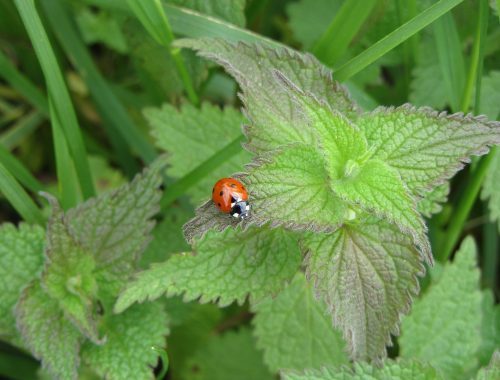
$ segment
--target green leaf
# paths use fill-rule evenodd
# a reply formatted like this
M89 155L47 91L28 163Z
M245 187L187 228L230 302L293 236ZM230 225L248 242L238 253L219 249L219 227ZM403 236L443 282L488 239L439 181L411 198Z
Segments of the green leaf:
M418 212L426 217L430 218L434 214L438 213L443 209L442 205L447 201L448 195L450 191L450 185L448 181L442 184L437 186L431 191L426 193L424 198L420 199L417 206Z
M192 9L205 15L213 16L215 18L227 21L237 26L241 27L245 27L245 6L246 0L233 0L229 2L214 0L169 0L170 3L180 6L180 7Z
M291 369L314 368L329 365L338 366L342 364L349 364L344 342L340 333L332 327L330 318L327 314L325 305L321 302L314 299L311 287L305 280L304 275L298 274L290 285L275 298L269 298L258 303L253 307L256 314L253 320L257 342L257 347L264 350L264 360L273 372L283 368Z
M481 345L477 355L479 360L480 365L484 366L488 364L492 355L497 348L500 347L500 306L494 304L495 300L493 294L490 289L488 289L483 291L482 304L481 341Z
M187 363L187 369L184 373L183 379L190 380L224 380L228 379L249 380L271 380L275 378L264 365L262 361L262 355L255 347L254 340L249 329L243 327L236 331L229 331L220 336L216 336L207 342L207 344L200 348Z
M128 279L136 264L150 239L150 233L155 223L152 217L158 212L161 193L158 188L161 183L160 173L164 165L164 159L160 158L140 174L136 176L132 182L124 185L113 191L105 193L96 198L91 199L77 207L68 211L66 215L66 219L74 238L82 244L82 248L92 253L96 263L95 274L99 287L99 297L104 297L104 301L114 298Z
M158 147L169 153L168 159L169 167L166 172L174 178L181 178L228 144L241 135L241 129L244 119L241 113L230 107L225 107L222 111L219 107L204 103L200 109L188 104L184 104L179 111L174 107L166 103L160 108L149 108L144 110L144 114L152 129L152 134L156 141ZM207 174L194 186L186 193L192 197L192 203L197 204L211 195L211 189L218 178L226 177L235 172L242 171L244 163L250 161L250 155L242 149L239 153L228 159L215 170Z
M476 248L473 239L469 237L465 239L455 257L454 262L446 266L441 276L414 305L410 315L402 321L402 334L399 340L401 357L414 358L429 362L443 373L448 379L455 379L462 378L467 371L473 369L477 364L476 354L480 346L481 340L480 331L482 314L481 309L481 294L479 290L479 271L476 265Z
M13 224L6 223L1 225L0 230L0 277L2 280L0 283L0 335L2 339L17 343L17 332L15 326L15 320L13 312L14 307L21 293L22 289L34 279L42 269L43 262L44 230L38 226L32 226L22 223L16 228Z
M478 373L475 379L478 380L495 380L500 378L500 351L496 350L494 353L489 364L486 368L481 368Z
M58 301L60 307L68 318L72 321L82 334L97 343L100 342L98 335L96 322L94 316L97 287L96 279L94 275L95 262L91 253L83 248L70 232L64 218L64 214L56 199L46 195L52 207L52 216L48 223L47 238L47 244L45 250L46 261L41 283L48 295Z
M56 300L50 298L42 289L37 280L24 290L16 307L17 325L26 344L34 356L42 362L42 366L48 370L56 379L77 379L77 369L79 365L79 358L78 354L82 336L64 316Z
M277 85L275 72L278 71L304 91L312 93L349 118L354 118L358 113L358 108L349 97L344 88L332 80L330 72L311 56L299 54L289 49L272 49L257 45L249 45L242 43L234 44L220 39L200 39L198 40L181 40L176 42L176 46L194 49L202 56L210 59L222 65L238 82L243 92L243 100L245 104L247 116L251 121L251 125L245 130L248 140L247 146L251 151L258 152L269 151L287 143L304 142L310 142L312 137L310 130L305 130L295 125L295 121L300 117L295 109L295 104L291 102L286 91L281 91Z
M155 264L148 270L139 273L121 294L115 306L115 312L120 312L135 302L142 302L147 299L153 300L165 293L171 295L184 293L184 299L189 300L200 298L201 302L217 301L222 307L235 301L242 305L248 295L254 301L278 292L294 275L300 266L302 259L294 234L280 229L266 229L250 228L244 231L240 229L229 229L222 233L211 231L193 245L193 254L174 255L164 263Z
M500 114L500 93L497 88L500 88L500 71L490 71L487 76L484 76L481 81L480 102L479 113L487 115L491 119L496 119Z
M385 357L385 345L391 344L390 334L398 334L400 314L408 312L412 298L418 291L417 275L422 274L424 269L418 253L408 236L402 234L396 227L381 220L369 219L357 225L346 225L333 234L311 234L304 240L303 245L308 251L306 262L306 275L314 285L317 297L325 301L332 316L334 325L342 330L344 338L348 344L351 357L356 360Z
M433 262L430 244L425 234L426 230L425 224L416 210L416 204L402 182L397 171L381 161L374 159L359 166L354 162L352 172L346 173L346 177L339 180L332 180L333 191L342 199L353 205L357 205L362 209L384 219L400 228L402 232L409 233L417 246L421 249L424 256L429 263Z
M107 339L104 345L94 345L90 342L86 342L82 348L82 361L92 368L99 376L110 380L133 379L142 380L155 378L152 369L157 365L158 354L154 347L165 348L165 337L168 333L168 317L161 304L157 303L150 303L142 305L136 305L122 314L107 316L103 321Z
M492 160L487 172L484 180L482 186L481 198L488 201L489 214L491 221L499 221L500 217L500 149L493 149L491 153L493 156ZM500 223L499 225L499 231L500 229Z
M345 367L338 369L331 367L326 367L319 369L307 369L301 373L289 371L282 372L281 380L362 380L366 379L375 380L405 380L409 379L430 380L444 380L440 373L428 364L420 363L418 361L402 360L395 361L387 360L382 367L361 362L355 362L352 369Z
M358 126L364 131L374 158L378 158L398 170L403 181L414 194L421 195L450 178L468 162L471 155L484 155L488 150L488 146L500 143L500 123L469 115L439 113L426 108L415 108L409 105L405 105L395 108L385 108L381 107L360 117L357 122Z

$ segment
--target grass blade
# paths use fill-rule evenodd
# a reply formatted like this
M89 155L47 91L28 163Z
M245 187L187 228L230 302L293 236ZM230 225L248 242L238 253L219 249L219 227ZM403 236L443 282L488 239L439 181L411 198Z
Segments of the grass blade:
M32 43L46 80L49 98L54 108L51 114L56 114L65 137L78 179L80 188L84 197L89 198L95 194L93 183L88 162L85 148L75 113L64 79L46 33L36 9L34 0L15 0L16 5Z
M1 162L0 165L0 190L14 208L22 217L26 222L30 223L44 225L45 223L45 218L40 210L23 188Z
M18 181L32 192L37 193L43 189L43 185L36 179L24 165L24 164L8 151L4 146L0 145L0 162L9 172L13 174Z
M463 94L465 81L465 66L461 43L452 13L447 13L437 20L434 24L434 33L441 73L444 79L446 86L448 100L454 113L459 111L461 95Z
M156 158L156 152L145 136L140 131L129 116L126 109L119 101L95 65L76 28L71 22L68 14L59 1L41 1L41 3L53 31L66 53L85 81L94 100L97 108L104 121L104 126L117 153L120 161L124 169L137 167L131 154L125 146L127 145L141 157L147 164Z
M401 26L349 61L340 67L338 70L334 71L334 78L340 81L344 81L351 77L400 44L425 27L443 15L462 2L464 0L441 0L431 6Z
M39 111L33 111L20 119L18 122L7 131L6 131L0 135L0 142L7 150L11 150L18 146L23 139L30 134L35 131L45 118Z
M149 33L158 43L169 49L188 96L192 104L199 106L200 102L182 56L180 49L176 48L172 49L171 44L174 39L174 36L167 16L162 7L160 0L128 0L128 3L133 12Z
M361 27L370 14L377 2L376 0L367 0L363 1L345 1L337 13L325 32L314 45L312 51L317 58L328 66L332 66L343 56L352 40L359 31Z

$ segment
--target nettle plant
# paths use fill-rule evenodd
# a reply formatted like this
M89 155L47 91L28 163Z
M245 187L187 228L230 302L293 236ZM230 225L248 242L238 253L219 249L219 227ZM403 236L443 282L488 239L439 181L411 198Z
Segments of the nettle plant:
M178 40L177 47L194 49L200 55L221 64L240 84L246 119L244 149L213 172L221 177L242 169L241 164L248 161L246 172L233 175L248 187L253 211L243 222L222 213L208 200L183 228L191 249L181 244L167 260L155 256L149 269L137 271L160 208L162 170L168 162L177 176L188 172L188 157L208 156L223 141L237 140L244 117L229 106L222 110L212 105L152 108L144 110L158 146L169 151L130 183L64 212L53 197L46 195L52 210L46 233L41 227L4 225L0 232L0 274L10 290L0 294L0 331L3 339L32 353L55 378L74 379L85 370L107 379L151 379L159 356L169 340L170 308L165 296L183 295L184 301L214 302L221 306L249 302L258 350L253 350L251 332L246 326L226 334L197 359L197 373L208 378L219 369L216 362L221 356L242 355L247 367L238 369L248 378L272 379L279 370L284 379L414 378L436 379L471 377L480 365L477 379L495 379L500 375L500 353L494 353L500 341L500 312L490 292L480 292L474 239L465 239L452 264L437 265L425 294L410 307L419 290L419 279L434 261L423 217L438 212L448 193L448 180L474 156L487 153L489 145L500 144L500 123L469 115L443 113L407 105L364 112L316 59L290 50L210 39ZM203 178L190 195L196 202L209 196L214 178ZM387 359L386 348L398 333L399 359ZM162 222L155 229L155 243L171 244ZM186 142L202 142L186 156Z

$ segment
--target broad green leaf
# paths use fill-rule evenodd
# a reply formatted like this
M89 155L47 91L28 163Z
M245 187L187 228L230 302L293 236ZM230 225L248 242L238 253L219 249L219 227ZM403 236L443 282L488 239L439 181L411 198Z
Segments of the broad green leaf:
M184 104L179 111L171 105L165 104L160 108L148 108L144 110L144 114L152 129L152 134L159 148L169 153L168 158L169 167L166 172L174 178L183 177L203 162L241 135L241 127L244 122L244 118L240 112L230 107L226 107L222 110L216 106L205 103L199 109L189 104ZM197 204L209 197L214 183L220 178L227 177L233 173L242 171L243 164L250 161L250 155L242 149L239 153L227 160L215 170L209 173L188 191L193 203Z
M38 281L34 281L29 287L25 288L16 307L17 325L21 333L24 342L36 358L42 361L42 366L48 370L55 378L68 380L77 379L77 371L79 364L79 358L78 354L81 342L83 337L65 317L56 300L50 298L42 289Z
M30 283L37 275L41 271L43 263L44 231L41 227L28 225L23 223L16 227L9 223L5 223L0 228L0 277L2 280L0 282L0 336L2 339L17 343L18 341L14 315L14 307L24 287Z
M494 296L490 289L483 290L482 305L481 340L481 345L477 355L479 360L480 365L484 366L488 364L492 355L497 348L500 347L500 306L494 304Z
M412 298L418 291L417 275L422 274L424 270L419 254L409 238L401 233L396 226L390 225L381 220L370 219L356 225L346 225L333 234L310 234L302 244L308 251L306 262L306 274L314 286L317 297L325 301L333 318L333 322L343 333L344 338L348 344L351 357L356 360L380 358L385 356L385 346L391 343L390 334L397 334L399 330L400 315L409 311Z
M248 147L251 151L260 152L269 151L287 143L304 142L311 142L312 138L311 130L300 128L294 124L300 116L295 109L294 103L290 101L288 94L277 85L275 71L279 71L294 84L304 91L312 93L320 99L324 99L332 108L337 110L349 118L354 118L358 113L358 108L352 101L344 88L332 80L331 73L327 70L312 56L300 54L286 48L274 50L263 46L241 43L235 44L219 39L201 39L197 40L181 40L176 42L176 46L194 49L202 56L211 59L223 66L238 82L242 90L247 115L251 122L250 126L245 130L248 140Z
M469 115L439 113L427 108L415 108L409 105L405 105L395 108L385 108L381 107L360 117L357 121L358 126L364 131L374 158L381 160L398 170L403 181L414 194L421 195L450 178L468 162L471 155L482 155L486 153L490 145L500 144L500 123Z
M160 303L150 303L142 305L136 305L122 314L106 316L103 322L107 339L104 345L95 345L87 341L82 348L82 361L91 367L97 374L103 378L111 380L131 379L138 380L154 379L153 368L157 365L158 355L154 348L165 348L165 337L168 333L168 317Z
M126 282L150 239L149 235L154 225L152 218L159 210L159 202L161 194L158 188L161 182L160 173L165 161L160 158L141 174L137 175L131 183L124 185L113 191L105 193L96 198L91 199L77 207L68 211L65 218L70 227L70 231L81 244L84 249L92 253L96 263L95 273L99 288L99 295L106 300L117 295L121 288Z
M433 262L430 244L425 234L426 230L425 224L416 210L416 203L403 184L397 171L381 161L374 159L359 166L355 161L352 165L352 170L339 180L332 179L331 185L334 192L342 199L353 205L384 219L398 226L402 232L411 234L415 244L419 246L424 256L429 263Z
M153 300L165 293L169 295L184 293L184 299L189 300L200 298L201 302L217 301L222 307L235 301L242 304L248 295L253 300L257 300L268 295L277 293L294 275L300 266L302 259L297 243L295 234L279 229L268 229L250 228L244 231L240 229L228 229L222 233L211 231L193 245L194 254L184 254L174 255L164 263L155 264L148 270L139 273L121 294L115 306L115 311L120 312L135 302L142 302L147 299Z
M327 365L338 366L344 364L349 364L344 342L340 333L332 327L331 320L327 314L325 305L320 301L314 299L311 287L305 280L304 275L298 274L290 285L275 298L269 298L256 304L254 308L256 315L253 320L257 342L257 347L264 350L264 361L274 372L282 368L292 369L317 368Z
M182 7L192 9L206 15L212 16L229 22L240 27L245 27L245 6L246 0L233 0L229 1L209 0L168 0L168 2Z
M450 189L450 185L448 181L442 184L437 186L432 190L425 194L424 198L420 199L417 205L417 208L420 213L426 217L430 218L434 214L438 213L442 210L442 206L447 200Z
M211 339L202 347L195 352L192 358L188 360L186 369L182 378L188 380L226 380L230 379L247 380L271 380L275 378L264 365L261 352L257 351L251 332L248 328L242 327L237 331L229 331L220 336L216 336Z
M500 114L500 93L497 88L500 88L500 71L492 71L488 73L488 75L483 77L481 81L481 91L479 113L484 114L491 119L496 119Z
M486 368L481 368L478 373L475 379L478 380L496 380L500 378L500 351L496 350L494 353L489 364Z
M294 38L303 45L304 50L309 50L313 45L321 36L324 32L342 4L340 0L302 0L287 4L286 10L289 20L289 25L293 33Z
M494 156L489 166L488 171L483 182L482 189L481 198L484 200L488 200L489 216L492 221L499 221L500 217L500 149L496 148L489 154L493 154ZM500 223L499 228L500 230Z
M454 262L446 266L441 276L426 292L421 299L416 301L410 314L402 322L402 334L399 340L401 356L427 361L441 371L449 379L460 379L466 373L477 365L476 355L481 343L480 329L482 316L481 309L481 294L479 288L479 271L476 265L476 248L473 239L469 237L465 239L455 257Z
M84 249L70 232L66 223L63 212L55 198L47 196L52 208L52 215L48 223L47 238L47 244L45 250L46 261L41 282L48 295L58 301L59 305L66 315L83 334L95 342L99 342L96 322L94 317L95 303L97 292L97 284L94 274L95 262L91 253Z
M320 369L307 369L303 372L283 371L281 378L283 380L364 380L368 379L373 380L407 380L411 379L428 380L444 380L440 373L430 365L411 360L400 360L396 361L388 360L384 362L382 367L361 362L355 362L352 369L347 367L338 368L330 367L324 367Z

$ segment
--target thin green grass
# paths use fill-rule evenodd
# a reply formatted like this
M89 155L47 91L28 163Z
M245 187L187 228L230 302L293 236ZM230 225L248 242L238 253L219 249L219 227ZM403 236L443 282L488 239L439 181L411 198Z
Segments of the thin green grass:
M0 162L21 184L32 192L37 193L43 189L43 185L36 179L24 165L21 161L20 161L4 147L5 146L0 145Z
M6 149L11 150L18 146L24 139L36 130L45 119L45 117L38 111L34 110L17 120L17 122L6 131L0 134L0 144L4 146Z
M85 199L95 195L95 192L85 147L76 116L70 97L57 61L42 23L36 9L34 0L14 0L24 25L27 31L47 82L48 97L53 104L50 115L57 115L61 129L54 127L54 118L50 117L53 123L53 133L63 133L70 155L65 158L71 161L72 165L58 161L62 158L56 155L59 174L74 164L74 169L69 173L64 173L64 178L72 177L75 172L78 179L78 184ZM64 194L66 199L70 199L71 194ZM57 140L62 139L58 135Z

